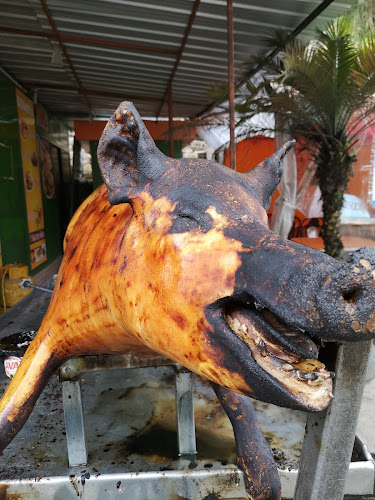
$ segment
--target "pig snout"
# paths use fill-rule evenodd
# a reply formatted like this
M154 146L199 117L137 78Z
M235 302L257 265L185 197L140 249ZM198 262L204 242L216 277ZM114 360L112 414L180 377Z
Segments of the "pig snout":
M362 248L352 254L349 258L347 263L339 264L324 280L320 290L316 295L316 302L319 315L325 331L321 334L321 339L338 341L343 340L357 341L369 339L375 337L375 252L370 248Z
M267 308L285 325L305 331L318 339L330 341L357 341L375 338L375 252L371 249L360 249L352 254L347 263L340 262L320 252L272 235L262 247L257 247L246 256L244 256L241 280L244 285L240 291L249 293L256 302Z

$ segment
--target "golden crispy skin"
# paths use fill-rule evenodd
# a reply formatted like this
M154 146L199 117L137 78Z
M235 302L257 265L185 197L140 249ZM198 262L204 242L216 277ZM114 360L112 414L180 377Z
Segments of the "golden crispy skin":
M84 202L75 215L68 229L65 241L65 252L49 308L35 339L26 354L15 376L0 403L0 411L6 407L12 397L12 410L6 417L12 421L29 396L33 398L33 385L40 385L39 377L48 378L50 374L49 366L75 356L86 354L134 353L138 355L149 355L151 350L173 358L197 373L236 390L247 387L239 375L215 367L206 353L206 336L202 333L211 329L205 317L203 305L208 305L221 296L233 294L235 273L240 264L238 253L242 246L240 242L225 237L221 229L224 218L211 209L211 216L216 219L213 229L207 232L169 234L172 206L167 198L155 201L145 190L134 205L134 213L129 204L114 206L109 204L104 184ZM14 393L15 389L27 376L30 391Z
M228 387L238 386L231 373L211 373L215 369L205 353L206 336L202 334L211 329L205 317L204 308L219 298L233 293L236 272L241 263L238 253L242 248L242 244L225 236L221 227L228 222L211 207L208 211L215 222L209 232L168 233L172 223L173 206L166 197L154 201L146 190L137 197L132 210L128 204L112 206L108 203L106 190L103 185L81 208L67 234L65 255L57 281L55 293L43 325L63 339L69 353L75 349L79 353L122 353L131 351L141 355L145 350L145 346L178 361L205 377L220 381Z

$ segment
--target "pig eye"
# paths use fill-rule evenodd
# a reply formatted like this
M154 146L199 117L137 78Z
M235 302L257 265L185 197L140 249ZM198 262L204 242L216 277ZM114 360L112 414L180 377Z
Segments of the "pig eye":
M171 233L181 233L190 231L201 228L200 227L200 225L198 221L189 215L184 213L179 213L176 217L173 222L172 227L170 230Z

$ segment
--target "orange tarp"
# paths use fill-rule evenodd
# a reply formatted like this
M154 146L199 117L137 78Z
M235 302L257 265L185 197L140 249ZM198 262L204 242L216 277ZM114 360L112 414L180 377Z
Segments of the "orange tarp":
M239 172L247 172L249 171L266 158L275 152L274 145L274 139L261 136L253 138L247 138L236 144L236 170ZM230 157L229 148L227 148L224 153L224 163L226 166L230 166Z
M369 185L372 181L371 171L372 172L373 137L370 133L360 137L357 154L358 158L354 165L354 175L350 177L349 184L346 193L355 195L363 200L372 214L375 210L371 204L369 197ZM238 172L248 172L264 159L274 153L274 139L263 136L258 136L254 138L247 138L236 144L236 167ZM311 161L311 156L297 143L295 147L297 167L297 186L300 181L306 169L309 165ZM230 158L229 147L224 151L224 164L230 167ZM279 197L279 193L277 189L271 201L269 212L271 214L275 200ZM296 216L303 220L305 217L297 208Z
M263 136L258 136L253 138L247 138L236 144L236 171L243 173L248 172L254 168L258 164L266 158L270 156L275 152L274 139ZM224 163L226 166L230 166L230 155L229 148L226 148L224 154ZM269 213L272 214L272 211L275 200L279 197L279 193L277 189L272 197Z

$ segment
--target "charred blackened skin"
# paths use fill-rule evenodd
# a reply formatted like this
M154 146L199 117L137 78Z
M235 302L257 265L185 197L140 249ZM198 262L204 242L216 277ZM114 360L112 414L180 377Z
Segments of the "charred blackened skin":
M156 147L134 106L124 101L106 125L98 149L98 160L105 183L84 202L72 218L65 236L64 255L49 308L37 333L0 402L0 450L4 449L22 427L52 372L67 359L82 355L132 353L141 356L165 355L223 388L217 392L234 425L240 466L244 468L249 493L258 500L278 497L278 485L269 451L261 437L248 396L279 405L309 411L321 411L330 403L332 385L331 374L317 358L318 348L314 340L365 340L375 337L375 258L368 250L347 264L340 263L324 254L283 239L269 231L266 209L281 177L281 160L293 145L292 140L248 173L241 174L214 162L201 159L173 159L165 157ZM247 453L256 463L252 472ZM251 437L242 422L246 421L252 430Z
M8 411L1 412L0 417L0 441L2 450L8 445L23 426L35 404L46 383L63 361L52 354L50 358L46 360L43 368L44 372L44 377L38 380L33 388L33 392L30 392L25 398L24 403L17 413L17 418L13 418L11 408L8 407Z
M279 500L281 497L281 487L277 469L273 456L267 442L264 437L257 422L256 415L250 398L235 393L215 384L211 384L223 408L226 412L231 422L235 436L237 459L237 464L244 472L247 493L252 500Z

